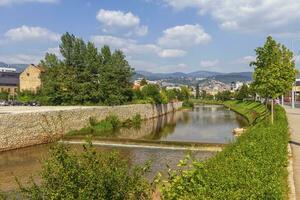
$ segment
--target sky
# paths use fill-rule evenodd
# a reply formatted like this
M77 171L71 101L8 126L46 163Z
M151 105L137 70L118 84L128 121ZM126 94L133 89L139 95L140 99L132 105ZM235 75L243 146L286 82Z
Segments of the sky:
M38 64L47 51L60 57L59 49L60 37L63 33L68 32L82 38L86 41L92 41L100 49L104 44L108 45L113 49L119 49L124 52L130 65L136 69L153 72L189 72L202 70L222 72L232 72L253 71L249 63L255 59L255 48L262 46L269 34L278 41L284 44L294 52L297 67L300 63L300 32L300 0L166 0L0 0L0 61L8 63L31 63Z

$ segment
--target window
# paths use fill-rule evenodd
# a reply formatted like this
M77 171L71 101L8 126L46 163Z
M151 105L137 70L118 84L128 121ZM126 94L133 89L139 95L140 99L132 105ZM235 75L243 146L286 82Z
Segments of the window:
M29 72L28 74L27 72L27 76L30 76Z

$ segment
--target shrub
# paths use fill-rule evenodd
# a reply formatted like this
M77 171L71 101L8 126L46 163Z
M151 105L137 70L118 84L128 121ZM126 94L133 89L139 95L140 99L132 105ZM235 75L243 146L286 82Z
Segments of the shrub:
M20 187L22 199L80 199L107 199L118 200L127 199L131 200L140 199L150 199L151 193L151 186L144 177L145 173L147 173L149 169L149 165L145 165L144 167L137 167L131 168L128 161L124 160L117 152L104 152L106 151L97 152L90 144L84 145L84 151L80 154L75 154L62 144L60 144L52 148L50 158L44 162L41 175L42 179L40 186L31 181L31 186L25 187L20 184Z
M276 109L276 119L274 125L268 123L264 120L248 119L254 123L247 131L238 138L236 142L230 145L214 157L204 162L193 160L189 165L187 160L181 161L181 166L185 166L185 169L174 170L170 172L168 183L163 185L163 193L164 199L287 199L287 193L288 189L287 182L287 169L286 171L287 159L288 129L287 120L283 108L278 106ZM251 108L262 114L264 113L260 104L251 102L231 102L232 105L247 116L251 111L246 108Z
M194 107L194 103L190 101L184 101L182 105L183 108L193 108Z
M158 103L156 104L162 103L162 102L159 86L154 84L147 84L149 85L145 85L142 89L141 92L143 96L145 99L150 98L152 99L154 103Z
M132 119L132 126L135 128L140 128L142 121L141 115L139 114L137 114L133 116Z
M0 92L0 100L8 100L9 94L8 92Z
M121 127L121 123L118 117L119 116L113 115L108 115L110 116L106 117L104 121L111 125L113 131L117 130Z

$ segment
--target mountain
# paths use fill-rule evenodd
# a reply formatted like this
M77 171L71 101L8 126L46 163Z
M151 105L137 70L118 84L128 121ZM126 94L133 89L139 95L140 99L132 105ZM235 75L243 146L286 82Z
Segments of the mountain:
M209 71L195 71L197 72L193 72L186 74L190 77L197 78L205 78L214 76L219 75L225 74L224 73Z
M253 80L252 79L252 72L241 72L237 73L230 73L218 75L210 77L210 79L214 79L217 80L221 82L228 83L239 81L244 82Z
M136 75L140 78L143 77L145 77L150 80L170 79L175 78L205 78L218 75L222 75L223 73L208 71L199 71L188 73L177 72L171 73L154 73L146 71L136 71Z
M146 71L136 71L136 75L134 75L138 78L142 78L144 77L148 79L149 80L156 80L165 79L180 78L187 77L187 74L181 72L167 73L154 73Z
M154 73L146 71L136 71L135 79L140 78L145 78L149 80L159 80L163 79L169 81L167 82L181 83L185 83L189 82L193 84L197 82L195 79L200 78L212 79L227 83L238 81L242 81L243 82L252 80L252 72L242 72L228 73L224 73L209 71L199 71L188 73L177 72L171 73Z

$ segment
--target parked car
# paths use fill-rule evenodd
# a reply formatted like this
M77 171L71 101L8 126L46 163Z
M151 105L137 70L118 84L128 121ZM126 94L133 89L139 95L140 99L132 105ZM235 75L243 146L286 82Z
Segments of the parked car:
M9 106L9 105L8 101L2 100L0 102L0 106Z

